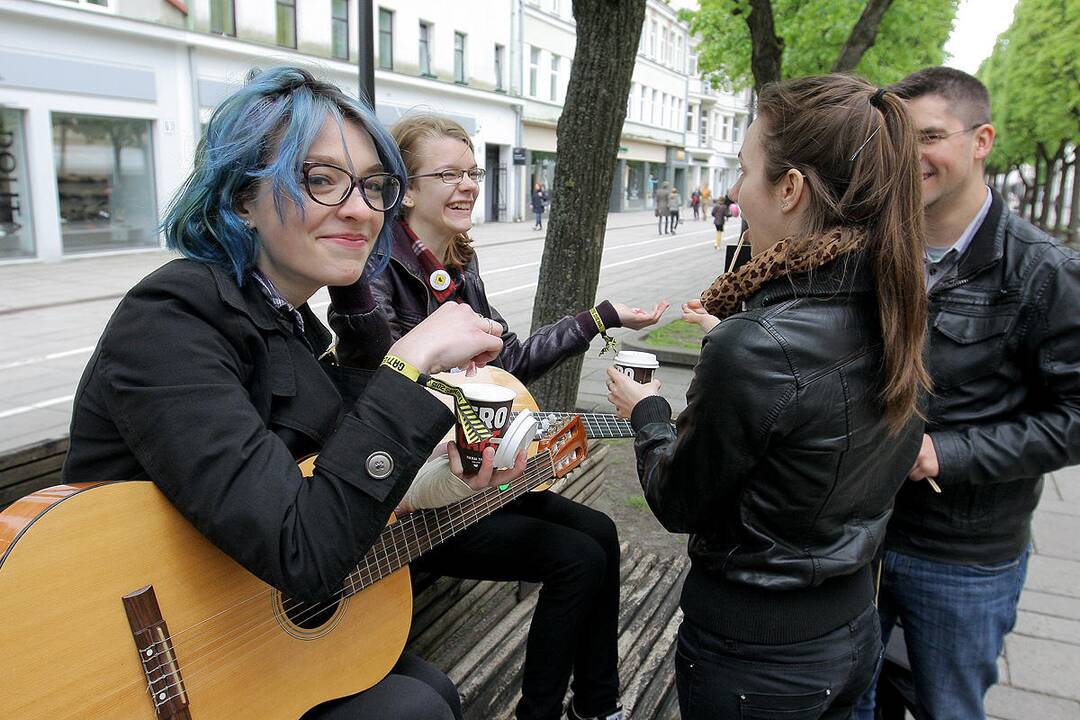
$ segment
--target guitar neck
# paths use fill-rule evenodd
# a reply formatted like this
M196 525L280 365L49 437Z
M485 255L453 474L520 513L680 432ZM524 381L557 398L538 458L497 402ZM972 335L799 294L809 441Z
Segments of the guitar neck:
M555 470L550 451L544 450L528 460L523 475L510 483L506 490L491 487L445 507L420 510L410 513L384 529L379 538L352 573L345 578L343 585L344 596L351 596L396 571L421 555L473 524L554 477Z
M635 436L630 421L613 414L593 413L550 412L552 413L537 413L541 420L549 420L556 425L576 415L581 418L586 431L586 435L591 439L628 438Z

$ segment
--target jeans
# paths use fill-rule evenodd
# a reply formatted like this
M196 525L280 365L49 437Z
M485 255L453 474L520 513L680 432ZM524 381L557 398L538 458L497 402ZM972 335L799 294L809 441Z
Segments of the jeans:
M943 563L890 551L885 552L879 596L879 611L883 640L885 644L898 617L902 621L917 699L927 716L937 720L985 720L983 701L986 691L998 681L997 660L1002 651L1005 636L1015 625L1019 598L1025 578L1030 548L1011 560L988 565ZM860 720L874 720L874 690L872 686L860 701L856 716Z
M676 684L682 720L842 720L850 717L856 701L870 683L882 653L877 615L872 605L854 619L823 636L802 642L774 645L752 644L721 637L687 620L680 625L676 655Z
M414 656L403 654L387 677L364 692L322 704L306 712L300 720L380 720L384 718L399 720L462 720L462 710L458 693L446 675L428 663Z
M522 697L516 711L518 720L555 720L561 716L563 700L572 673L574 707L586 717L615 709L618 699L619 542L615 525L607 515L550 492L534 492L524 496L457 535L419 559L416 565L421 569L443 575L484 580L522 580L542 583L527 638L522 684Z
M542 228L542 224L543 210L534 210L535 220L535 228Z

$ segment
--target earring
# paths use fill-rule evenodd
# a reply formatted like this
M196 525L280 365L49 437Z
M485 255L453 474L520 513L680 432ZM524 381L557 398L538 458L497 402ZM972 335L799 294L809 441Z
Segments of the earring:
M413 202L410 198L406 197L402 199L402 205L406 207L413 207Z
M253 222L249 220L244 220L244 224L245 228L249 231L253 231L255 230L255 226Z

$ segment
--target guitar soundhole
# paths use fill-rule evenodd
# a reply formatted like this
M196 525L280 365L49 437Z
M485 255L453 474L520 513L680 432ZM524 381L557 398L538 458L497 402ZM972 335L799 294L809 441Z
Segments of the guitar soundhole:
M292 624L304 630L314 630L329 622L337 611L340 602L339 598L318 602L305 602L289 598L282 598L282 609L285 615Z

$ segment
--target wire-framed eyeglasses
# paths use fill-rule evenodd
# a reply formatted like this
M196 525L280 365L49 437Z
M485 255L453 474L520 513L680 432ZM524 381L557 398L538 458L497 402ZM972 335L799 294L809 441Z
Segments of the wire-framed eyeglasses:
M475 183L479 184L486 177L486 170L481 168L474 167L469 169L449 169L437 172L427 173L408 176L410 180L418 178L431 177L439 177L443 183L450 185L456 185L462 182L466 175Z
M402 183L400 178L390 173L377 173L361 177L356 176L349 171L333 164L309 161L303 163L303 181L306 192L313 201L324 206L337 206L345 203L354 188L358 189L362 198L369 208L378 212L386 212L394 208L400 200Z
M917 133L916 138L919 145L930 146L934 145L954 135L970 132L982 126L985 123L978 123L969 127L947 133L932 131L921 131Z

